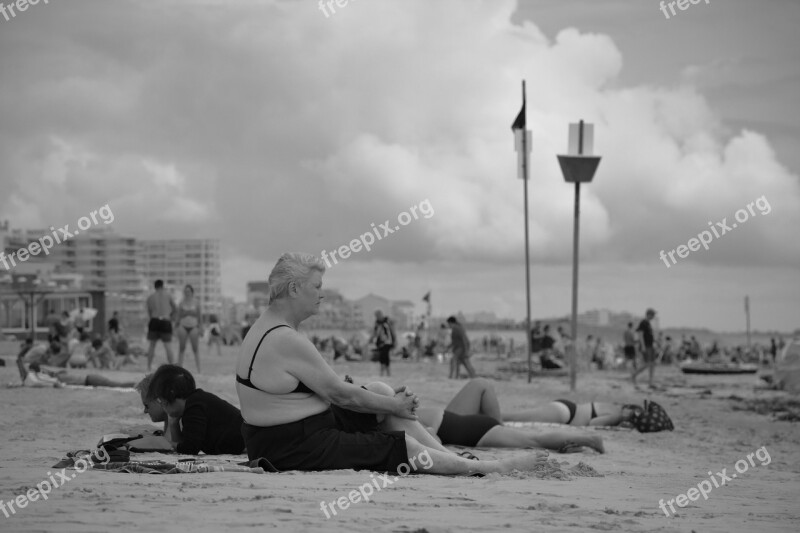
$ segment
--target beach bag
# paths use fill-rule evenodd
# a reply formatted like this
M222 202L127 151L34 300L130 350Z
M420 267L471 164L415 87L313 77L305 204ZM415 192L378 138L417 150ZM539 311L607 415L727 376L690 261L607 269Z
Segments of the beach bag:
M643 433L652 432L657 432L667 430L674 431L674 425L664 409L659 404L645 399L643 410L637 410L633 416L631 421L633 425L638 431Z

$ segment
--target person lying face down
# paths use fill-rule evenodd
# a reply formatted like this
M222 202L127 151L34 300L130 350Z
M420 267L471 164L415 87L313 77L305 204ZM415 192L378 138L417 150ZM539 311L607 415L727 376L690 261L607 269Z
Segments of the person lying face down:
M241 430L243 420L239 409L215 395L197 388L193 377L189 371L179 366L167 364L160 367L154 374L145 399L145 405L154 400L161 407L168 417L166 436L175 451L179 453L195 455L202 452L208 455L219 454L239 454L244 452L245 446Z

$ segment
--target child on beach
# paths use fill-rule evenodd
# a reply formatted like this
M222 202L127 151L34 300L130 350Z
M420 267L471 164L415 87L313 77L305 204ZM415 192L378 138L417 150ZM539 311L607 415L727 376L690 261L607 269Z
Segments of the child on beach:
M110 348L100 338L96 338L92 341L91 348L88 352L88 359L95 367L103 369L104 368L114 368L114 355Z

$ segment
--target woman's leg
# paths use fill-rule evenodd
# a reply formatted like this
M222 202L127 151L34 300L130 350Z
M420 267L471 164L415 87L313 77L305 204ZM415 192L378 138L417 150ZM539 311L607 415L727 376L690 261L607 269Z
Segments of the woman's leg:
M103 376L99 375L90 374L85 378L85 382L87 386L100 386L122 388L133 388L136 384L136 382L117 382L109 379Z
M198 373L202 372L200 368L199 343L199 327L194 327L189 334L189 339L194 356Z
M515 470L528 471L546 463L548 457L546 452L537 452L505 460L477 461L463 458L454 454L427 447L420 444L415 438L406 434L406 445L410 463L414 461L416 468L416 472L421 473L459 475L465 475L477 473L506 473ZM427 456L427 460L420 465L420 457ZM428 468L425 468L425 463L429 464Z
M445 409L447 411L461 415L468 415L481 414L489 416L502 422L500 407L496 394L490 381L483 378L478 378L470 381L454 396Z
M403 431L410 436L426 447L438 450L442 452L455 455L455 454L446 448L431 435L419 421L397 417L392 415L378 415L378 420L382 429L388 431ZM365 386L368 390L377 394L382 394L388 396L394 396L394 390L388 385L382 382L372 382Z
M179 325L176 329L177 334L179 342L179 347L178 360L177 365L183 367L184 355L185 352L188 334L185 328Z
M570 417L570 413L568 408L560 402L553 402L537 408L511 413L504 414L504 421L529 422L542 422L566 424Z
M601 453L605 453L602 438L596 435L578 434L570 432L551 432L536 434L523 431L518 429L502 426L496 426L485 434L476 445L480 447L544 448L564 453L576 451L582 447L590 447Z

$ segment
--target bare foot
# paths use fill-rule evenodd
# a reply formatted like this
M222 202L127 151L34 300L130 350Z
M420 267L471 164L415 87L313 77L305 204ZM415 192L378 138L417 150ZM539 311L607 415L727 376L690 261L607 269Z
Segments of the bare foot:
M537 450L534 453L498 461L500 469L498 471L502 473L507 473L514 470L525 471L529 471L533 470L538 466L546 464L549 454L546 450Z
M599 453L604 453L604 448L601 436L585 436L578 439L576 441L568 442L557 451L560 453L578 453L585 447L589 447L595 450Z

